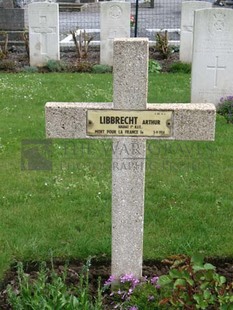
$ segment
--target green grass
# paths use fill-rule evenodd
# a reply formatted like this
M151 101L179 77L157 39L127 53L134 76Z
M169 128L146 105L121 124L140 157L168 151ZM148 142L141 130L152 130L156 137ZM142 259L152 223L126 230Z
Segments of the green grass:
M63 258L73 257L86 258L90 255L111 255L111 141L69 140L52 140L53 171L21 171L21 140L26 139L45 139L44 104L49 101L78 101L103 102L112 100L112 74L101 74L8 74L0 74L0 220L0 276L13 260L46 260L52 256ZM174 253L190 254L200 252L207 256L233 256L233 236L232 161L233 147L232 143L233 129L222 117L217 117L216 142L149 141L147 145L147 158L145 215L144 258L161 258ZM149 89L148 102L190 102L190 74L151 74L149 78Z

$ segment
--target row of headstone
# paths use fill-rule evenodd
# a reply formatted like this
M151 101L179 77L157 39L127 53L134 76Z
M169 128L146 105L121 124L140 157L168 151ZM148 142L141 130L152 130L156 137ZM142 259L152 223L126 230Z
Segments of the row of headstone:
M211 8L212 5L208 2L200 1L185 1L182 4L180 52L180 61L192 64L191 93L191 103L213 102L216 106L220 101L221 97L230 96L233 94L233 73L232 69L233 65L233 13L232 9L215 8Z
M233 64L233 50L232 46L233 38L233 11L230 9L214 8L209 8L211 3L199 1L190 1L183 3L181 35L180 57L183 62L192 62L192 76L191 99L193 103L211 102L217 104L222 96L232 95L233 91L232 83L233 73L231 69ZM59 37L59 11L58 4L54 3L42 2L44 3L32 3L28 5L29 15L29 31L30 53L30 62L31 66L42 66L46 64L49 59L60 60ZM130 38L130 4L126 2L106 2L101 4L101 31L100 64L113 65L113 39L122 37L126 38ZM206 9L195 9L201 7Z
M49 59L58 60L60 59L59 48L59 8L57 3L39 2L35 3L28 4L29 41L30 47L30 66L42 66L46 64ZM112 66L113 62L113 39L122 37L126 38L130 37L130 2L112 2L105 2L101 3L101 11L100 16L101 30L100 63Z

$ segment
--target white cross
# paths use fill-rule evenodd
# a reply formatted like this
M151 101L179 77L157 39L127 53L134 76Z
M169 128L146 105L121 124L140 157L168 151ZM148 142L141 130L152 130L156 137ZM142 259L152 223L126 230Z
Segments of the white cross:
M32 29L34 32L35 33L39 33L41 37L41 53L43 54L47 54L47 48L49 41L48 43L48 38L47 34L50 33L55 33L56 29L57 28L52 27L48 27L47 22L48 24L47 17L48 16L40 16L40 27L32 27Z
M145 170L146 146L146 139L214 140L215 128L215 106L211 104L147 104L148 62L149 46L148 39L136 38L132 39L114 39L114 62L113 103L66 103L52 102L46 104L46 132L48 138L72 138L76 139L83 138L92 139L109 138L113 140L112 168L112 275L118 277L123 274L130 273L137 277L142 276L143 239Z
M214 87L217 87L218 81L218 70L225 70L226 68L226 66L220 66L219 63L219 56L216 56L215 61L215 66L214 64L213 66L207 65L207 69L214 70Z

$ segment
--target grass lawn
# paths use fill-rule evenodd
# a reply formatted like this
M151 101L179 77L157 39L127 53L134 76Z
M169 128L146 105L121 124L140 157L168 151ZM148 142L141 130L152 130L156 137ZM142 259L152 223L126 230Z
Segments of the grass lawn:
M21 142L26 139L39 140L45 138L44 104L49 101L76 101L105 102L112 100L112 74L45 74L10 74L2 73L0 77L0 227L0 277L14 260L46 260L51 257L70 258L86 258L90 255L111 255L111 142L106 140L97 141L83 140L52 140L52 171L35 171L21 170ZM146 193L145 210L144 259L163 258L171 254L183 253L187 254L202 253L206 256L233 256L233 202L232 195L233 169L232 162L233 146L232 142L233 126L227 124L223 117L217 116L216 142L148 141L147 147ZM160 74L149 76L149 87L148 102L190 102L190 74Z

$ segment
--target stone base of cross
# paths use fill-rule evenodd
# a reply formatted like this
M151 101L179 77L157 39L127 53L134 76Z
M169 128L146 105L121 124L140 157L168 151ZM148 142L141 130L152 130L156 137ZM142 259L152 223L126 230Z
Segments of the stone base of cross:
M143 239L144 207L145 166L146 158L146 139L188 140L214 140L215 132L215 106L211 104L147 104L148 72L148 64L149 46L148 39L136 38L132 39L114 39L114 72L113 103L80 103L50 102L46 104L46 132L48 138L91 139L113 139L112 170L112 275L118 277L124 274L132 274L139 279L142 275Z

